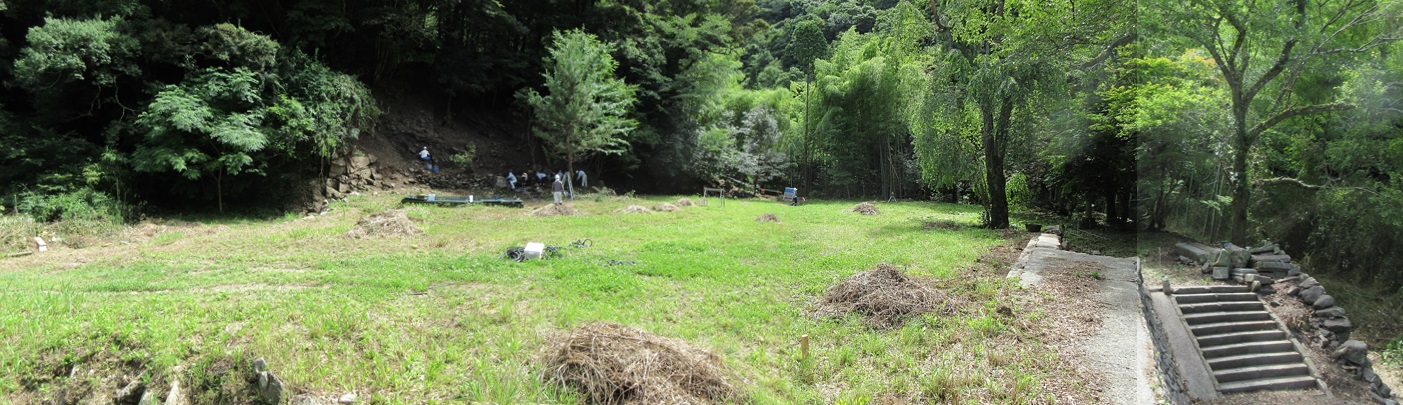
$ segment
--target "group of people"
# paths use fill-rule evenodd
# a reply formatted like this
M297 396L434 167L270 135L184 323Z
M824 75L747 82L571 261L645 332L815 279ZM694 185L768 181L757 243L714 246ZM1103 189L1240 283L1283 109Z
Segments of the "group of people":
M549 180L550 175L543 171L538 171L533 175L523 171L519 175L509 170L504 177L499 177L499 184L504 179L507 187L517 192L521 192L532 186L543 186ZM558 170L554 175L552 185L553 196L556 204L560 204L567 193L565 186L566 172ZM584 188L588 187L588 178L586 174L583 170L578 170L573 174L576 176L579 187Z
M524 171L518 175L512 171L508 171L504 177L498 176L498 182L499 188L504 185L517 192L521 192L531 186L543 186L548 180L549 174L538 170L533 176ZM552 186L553 196L556 204L560 204L567 192L565 188L565 172L557 169ZM420 160L427 164L427 169L437 173L438 169L426 145L419 153ZM578 185L582 188L588 188L588 178L584 170L577 170L574 174L577 178Z

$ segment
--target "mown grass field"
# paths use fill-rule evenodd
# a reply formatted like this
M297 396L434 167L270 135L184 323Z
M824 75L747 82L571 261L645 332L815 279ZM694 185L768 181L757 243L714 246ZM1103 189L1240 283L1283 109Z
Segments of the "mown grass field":
M989 403L1060 402L1067 393L1049 391L1060 360L1032 331L1040 313L1008 297L1017 287L975 260L1003 239L997 232L970 227L926 229L926 221L977 222L979 207L920 203L877 204L884 214L868 217L844 211L856 202L818 202L796 208L764 201L727 200L672 213L615 214L623 205L650 205L676 198L590 198L573 204L588 216L536 218L525 214L531 209L405 207L425 236L352 239L344 235L361 216L398 207L393 196L360 197L314 219L228 220L147 226L149 237L0 261L0 402L26 403L85 388L97 391L105 375L141 373L158 390L178 376L199 400L244 402L248 361L262 356L291 392L333 399L348 391L371 403L428 403L465 400L504 403L578 403L579 395L543 382L540 360L552 338L581 324L602 321L624 324L716 351L733 374L733 380L755 403L980 402ZM886 262L914 275L927 277L967 305L957 316L928 315L891 330L872 330L856 318L820 319L810 315L816 301L833 283ZM564 258L518 263L499 259L503 249L530 241L564 246ZM802 334L812 340L811 358L802 359L797 346ZM999 306L1013 307L1017 322L995 314ZM591 239L594 246L577 250L566 245L580 239ZM781 223L754 222L763 213L776 213ZM608 266L610 259L633 264Z

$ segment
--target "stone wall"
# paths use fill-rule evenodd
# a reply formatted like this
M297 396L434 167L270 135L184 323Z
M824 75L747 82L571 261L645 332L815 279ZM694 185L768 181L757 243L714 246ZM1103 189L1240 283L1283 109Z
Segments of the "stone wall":
M1168 338L1162 328L1159 320L1154 313L1149 291L1141 281L1139 288L1141 307L1147 328L1150 332L1151 339L1155 349L1155 356L1156 366L1165 401L1174 405L1187 405L1191 403L1187 390L1175 364L1169 344ZM1144 280L1143 272L1137 260L1137 270L1140 274L1140 279Z
M1303 272L1293 271L1293 274L1279 281L1285 285L1287 294L1300 300L1312 313L1308 322L1301 326L1301 332L1311 344L1331 351L1331 357L1345 369L1351 371L1359 378L1369 384L1376 403L1388 405L1397 405L1390 387L1386 385L1372 368L1372 363L1368 357L1368 347L1364 342L1350 339L1353 326L1343 308L1335 306L1335 300L1316 279Z

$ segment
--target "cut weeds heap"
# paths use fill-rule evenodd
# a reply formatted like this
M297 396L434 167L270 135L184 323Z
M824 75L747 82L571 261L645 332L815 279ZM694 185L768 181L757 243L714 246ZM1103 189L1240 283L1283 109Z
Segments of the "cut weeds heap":
M616 213L635 214L648 214L652 212L645 207L636 205L631 205L624 208L621 208L615 211Z
M711 351L694 347L682 341L670 339L626 326L604 322L583 325L557 341L545 362L547 368L546 379L553 383L577 390L595 404L680 404L729 403L741 400L741 393L729 383L720 357Z
M856 212L865 215L880 215L881 211L871 202L863 202L856 205L847 211Z
M382 212L361 218L353 228L346 233L346 237L355 238L393 236L409 236L424 235L423 231L419 228L406 216L404 211L396 209Z
M830 288L817 307L817 314L822 317L839 316L849 313L861 314L868 325L877 328L888 328L901 325L906 318L938 310L950 313L950 298L943 292L911 278L892 266L884 263L869 271L858 273Z
M578 216L587 215L583 212L577 210L566 204L554 204L552 203L536 209L529 214L536 217L561 216Z
M766 213L756 218L755 222L773 222L777 223L780 222L775 214L771 213Z

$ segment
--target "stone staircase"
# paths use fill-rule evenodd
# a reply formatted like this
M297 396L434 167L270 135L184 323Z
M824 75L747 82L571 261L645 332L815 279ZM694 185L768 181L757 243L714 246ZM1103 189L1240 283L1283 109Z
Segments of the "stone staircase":
M1301 353L1274 318L1269 314L1257 295L1242 286L1196 286L1175 288L1171 294L1184 322L1190 330L1220 392L1224 394L1268 390L1293 390L1318 388L1317 380Z

